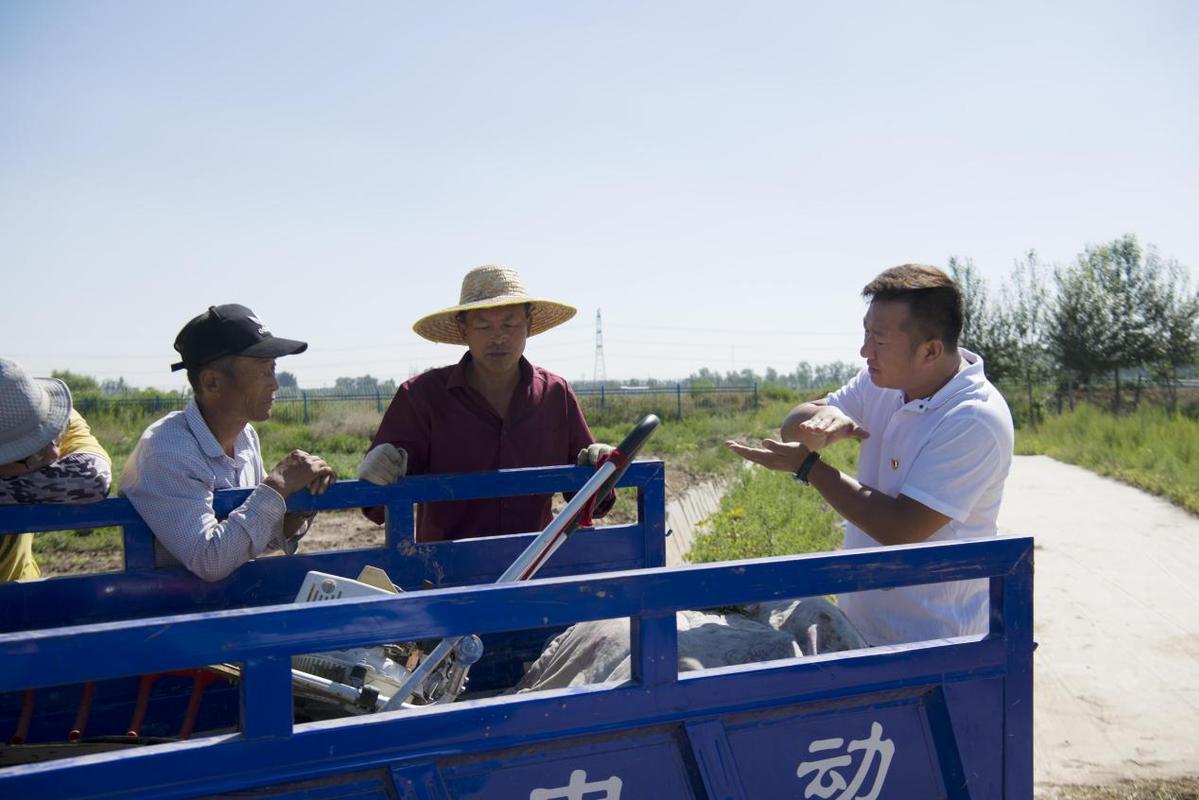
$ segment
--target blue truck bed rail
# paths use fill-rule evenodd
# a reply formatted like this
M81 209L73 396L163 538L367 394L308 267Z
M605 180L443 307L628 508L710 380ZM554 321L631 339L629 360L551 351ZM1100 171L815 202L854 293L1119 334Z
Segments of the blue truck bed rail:
M187 797L220 795L325 798L581 800L663 798L1030 798L1032 794L1032 540L1003 538L664 569L664 499L661 463L637 462L621 482L638 488L639 522L579 533L553 559L541 579L522 584L478 585L501 571L530 538L524 535L416 546L411 539L412 502L577 489L590 471L556 468L407 480L387 489L347 482L322 497L293 500L293 509L389 505L385 548L255 561L218 584L205 584L175 569L155 569L146 561L148 541L135 541L127 572L0 587L7 633L0 634L0 697L11 698L0 724L11 724L13 701L34 690L78 697L57 689L230 662L241 664L234 727L185 740L0 769L0 797ZM289 657L299 653L475 633L502 645L489 651L499 660L530 660L546 633L581 620L631 617L632 682L471 699L450 705L307 723L293 722ZM990 634L678 674L675 611L740 603L973 578L991 579ZM300 605L289 603L307 569L353 575L365 562L383 566L406 589L433 578L439 588L396 596ZM120 499L86 509L0 509L0 531L123 522L128 544L142 525ZM65 598L97 607L43 607ZM512 676L512 665L498 664L487 674ZM231 509L241 495L233 491L220 501ZM87 624L70 622L77 610Z

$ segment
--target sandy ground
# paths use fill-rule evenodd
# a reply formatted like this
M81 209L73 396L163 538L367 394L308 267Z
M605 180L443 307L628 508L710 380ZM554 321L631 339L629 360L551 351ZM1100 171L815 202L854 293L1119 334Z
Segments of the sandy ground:
M1042 456L1016 457L999 519L1001 532L1035 535L1035 637L1040 646L1035 655L1035 773L1038 790L1058 784L1101 784L1121 779L1164 778L1199 774L1199 519L1139 490Z

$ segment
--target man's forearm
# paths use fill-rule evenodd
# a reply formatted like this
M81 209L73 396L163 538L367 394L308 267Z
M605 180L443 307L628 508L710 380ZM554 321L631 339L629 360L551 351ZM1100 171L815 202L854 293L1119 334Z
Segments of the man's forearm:
M100 501L106 497L111 483L111 468L108 460L94 453L75 453L63 457L53 463L19 477L8 479L0 479L0 504L65 503L83 503Z
M929 521L911 507L912 501L891 497L882 492L863 485L822 460L814 466L808 477L810 485L818 491L828 504L844 518L865 532L882 545L910 544L927 540L941 525L929 526Z

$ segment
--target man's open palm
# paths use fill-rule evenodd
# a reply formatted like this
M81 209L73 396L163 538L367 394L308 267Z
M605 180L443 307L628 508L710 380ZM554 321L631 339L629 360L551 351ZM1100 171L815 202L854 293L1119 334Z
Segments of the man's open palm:
M741 457L772 470L780 471L793 472L799 468L810 450L800 443L786 443L771 439L767 439L762 441L763 447L759 448L744 445L732 440L726 441L726 446Z

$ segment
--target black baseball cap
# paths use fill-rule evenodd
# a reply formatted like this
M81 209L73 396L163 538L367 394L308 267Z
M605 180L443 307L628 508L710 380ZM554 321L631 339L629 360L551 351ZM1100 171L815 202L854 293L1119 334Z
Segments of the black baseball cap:
M219 358L231 355L264 358L273 358L305 352L308 346L306 342L275 337L248 307L237 304L211 305L207 311L190 320L179 333L173 346L183 359L172 365L171 370L199 368Z

